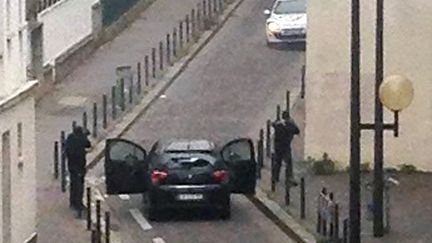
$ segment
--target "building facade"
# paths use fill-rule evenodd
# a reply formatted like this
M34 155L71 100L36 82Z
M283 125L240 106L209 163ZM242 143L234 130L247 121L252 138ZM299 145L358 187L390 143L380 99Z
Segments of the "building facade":
M34 46L40 46L40 31L33 14L29 10L32 1L24 0L2 0L0 8L0 131L0 162L0 242L7 243L37 242L36 228L36 213L37 209L36 192L36 170L35 131L35 102L33 96L34 91L38 83L36 71L38 53L34 50L41 51Z
M350 137L349 131L350 119L350 70L351 2L334 0L323 1L317 0L309 0L308 5L308 38L307 42L306 105L305 156L320 157L325 151L343 167L349 164ZM432 170L432 151L429 147L432 143L432 102L429 91L432 91L432 70L430 66L432 59L432 50L431 46L432 30L430 9L432 9L432 1L424 0L414 0L410 1L384 1L384 77L395 74L404 75L414 83L414 99L410 106L399 114L400 122L399 137L395 138L392 131L384 131L384 159L385 167L396 167L402 164L411 164L420 169L428 171ZM363 123L374 123L375 35L376 0L362 0L360 9L361 21L361 114ZM362 131L362 162L373 162L373 130ZM393 123L393 114L385 110L384 119L387 123Z

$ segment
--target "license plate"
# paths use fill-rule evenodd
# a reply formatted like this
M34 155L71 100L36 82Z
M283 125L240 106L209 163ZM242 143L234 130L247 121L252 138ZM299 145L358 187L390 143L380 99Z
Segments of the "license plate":
M183 201L198 200L202 200L203 198L203 194L178 194L177 197L177 199Z

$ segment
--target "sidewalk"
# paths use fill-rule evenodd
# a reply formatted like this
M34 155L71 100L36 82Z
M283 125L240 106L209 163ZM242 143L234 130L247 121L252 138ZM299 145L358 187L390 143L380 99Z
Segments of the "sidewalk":
M362 173L362 196L361 200L362 220L362 242L373 243L389 243L393 242L414 243L423 243L432 242L432 234L429 229L432 220L432 207L430 203L432 196L430 192L432 188L431 184L432 174L418 172L411 174L406 174L399 172L387 173L400 182L400 186L393 186L390 190L390 222L391 228L390 233L381 238L374 238L372 221L367 215L367 204L371 202L371 191L366 190L365 183L373 181L373 172ZM301 177L305 178L305 199L306 219L300 219L300 186L291 189L291 201L289 206L285 205L284 198L285 194L284 187L284 165L281 169L280 180L276 185L276 192L271 191L271 169L270 159L265 157L265 167L262 171L262 176L258 184L261 189L269 198L277 203L297 221L310 232L316 235L317 209L317 198L321 189L325 187L328 192L333 192L335 200L339 205L339 234L342 238L343 220L348 218L349 208L349 176L347 172L340 172L330 175L314 175L307 164L300 163L302 156L302 144L304 129L304 100L299 100L290 112L300 127L301 133L299 138L294 139L293 148L294 174L296 181L300 181Z
M81 118L84 108L89 108L92 103L96 101L100 103L102 92L109 94L110 87L115 84L115 67L125 65L131 65L135 71L136 62L144 62L144 56L150 54L151 48L157 48L159 41L164 41L168 32L172 32L173 27L178 27L178 21L184 18L200 0L157 0L127 29L111 42L101 47L95 54L79 67L61 84L55 87L54 91L42 98L36 106L37 172L38 186L37 190L38 200L38 237L40 242L62 242L66 243L81 242L90 242L90 233L85 228L85 217L81 220L77 220L73 211L69 209L68 193L61 193L60 180L53 180L53 142L59 139L59 130L65 130L68 134L71 130L71 121L74 120L81 124ZM92 115L88 109L89 117Z

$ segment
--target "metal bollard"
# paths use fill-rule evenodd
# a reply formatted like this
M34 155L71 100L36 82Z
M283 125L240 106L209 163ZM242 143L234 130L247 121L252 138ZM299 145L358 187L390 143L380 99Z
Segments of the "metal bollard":
M208 17L209 21L211 19L213 14L212 11L212 0L208 0L207 7L208 5Z
M286 92L286 112L288 113L288 117L290 117L290 92L288 89Z
M149 85L149 59L148 55L146 55L144 61L144 66L145 70L144 68L145 74L145 86L148 87Z
M345 219L343 222L343 233L342 242L344 243L348 243L348 230L349 232L348 223L348 219Z
M98 242L101 242L101 210L101 202L100 200L96 200L96 224L97 238Z
M171 66L174 64L171 61L171 57L170 42L170 35L169 32L166 36L166 56L167 64Z
M133 79L131 79L129 85L129 104L133 104Z
M152 63L152 78L156 78L156 48L152 48L151 57L152 61L151 59Z
M183 22L182 19L179 23L179 45L181 51L183 48Z
M334 220L330 220L329 225L329 237L332 239L334 236ZM331 202L335 202L333 201L334 197L332 191L330 194L329 192L329 197ZM327 219L326 220L327 222Z
M91 216L91 189L92 188L88 187L86 189L86 195L87 199L86 203L87 211L87 230L91 230L92 223Z
M186 30L186 43L189 43L190 41L190 21L189 14L187 14L185 18Z
M198 32L202 30L201 14L201 5L199 2L197 5L196 20L196 24Z
M290 205L290 197L291 177L290 167L287 162L285 165L285 199L285 205Z
M116 98L116 88L114 85L111 89L111 98L112 114L112 120L115 120L117 115Z
M87 113L88 112L84 111L82 117L82 121L83 127L86 131L88 127L87 122L88 122Z
M281 118L281 108L279 104L276 106L276 119L278 122Z
M273 152L271 155L271 191L274 192L275 192L276 187L275 172L275 156Z
M258 147L258 151L260 154L259 161L258 161L260 164L260 168L264 168L265 164L264 166L264 130L262 129L260 129L259 136L259 140L260 142Z
M137 65L137 94L140 95L142 91L141 80L141 62L138 62Z
M305 96L305 65L303 65L301 71L301 98L304 98Z
M106 94L103 94L102 101L103 99L103 107L102 105L103 113L103 128L106 129L107 127L107 98Z
M300 183L300 215L301 219L305 219L306 218L305 209L305 181L304 177L302 177Z
M267 120L266 127L266 153L267 157L270 157L271 155L271 121L269 120Z
M109 211L105 211L105 243L110 243L110 213Z
M95 230L91 230L91 243L98 243L97 231Z
M66 164L65 145L65 131L61 131L60 139L61 143L61 166L60 164L61 170L61 190L62 192L66 192Z
M192 9L191 12L191 32L192 38L195 42L196 29L195 16L195 9Z
M207 17L207 2L206 0L202 0L203 12L203 19L205 20Z
M218 8L217 0L213 0L213 11L217 17L218 14L218 10L217 6Z
M173 48L173 56L176 57L177 57L177 30L175 27L173 30L172 40Z
M93 131L92 135L94 139L95 138L97 137L97 104L95 101L93 104Z
M59 173L59 154L58 141L55 141L54 144L54 178L57 179L58 179Z
M259 180L261 177L262 161L262 149L261 151L262 144L262 140L258 140L257 143L257 162L256 169L257 167L256 175Z
M159 67L160 71L163 71L164 66L163 63L164 65L163 54L163 43L161 40L159 43Z
M336 204L335 205L334 211L335 209L334 216L334 235L333 239L337 241L338 239L339 241L339 206L340 205Z
M73 131L76 127L77 125L76 121L72 121L72 133Z
M124 84L124 79L120 79L120 102L121 110L124 111L125 111L126 107L124 87L125 87Z

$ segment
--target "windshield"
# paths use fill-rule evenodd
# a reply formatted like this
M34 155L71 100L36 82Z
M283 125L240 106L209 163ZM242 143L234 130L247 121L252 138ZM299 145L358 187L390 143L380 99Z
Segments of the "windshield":
M302 13L306 13L306 1L302 0L298 0L300 1L280 1L276 3L275 7L273 12L276 14L289 14Z

